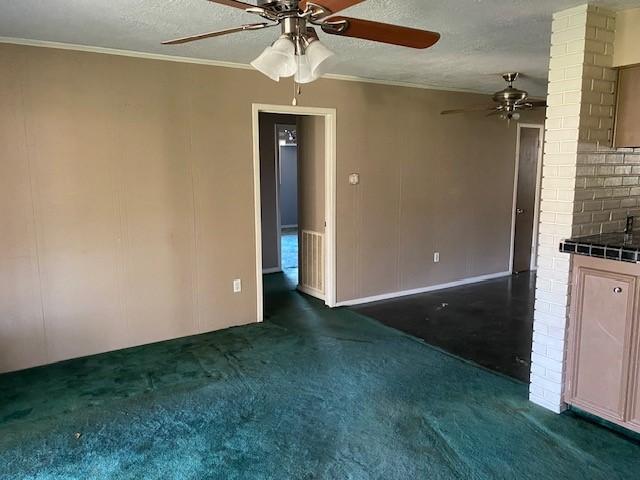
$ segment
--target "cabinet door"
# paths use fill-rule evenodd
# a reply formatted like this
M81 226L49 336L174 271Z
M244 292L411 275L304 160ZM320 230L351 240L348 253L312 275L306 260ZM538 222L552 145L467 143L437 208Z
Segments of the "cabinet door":
M640 66L635 66L621 69L619 73L616 112L615 137L614 142L615 147L640 147L640 97L637 92L640 91Z
M574 265L574 284L576 288L572 311L571 344L571 362L569 376L568 402L595 414L617 422L623 422L625 416L630 354L630 336L633 320L636 291L636 276L599 270L582 265Z

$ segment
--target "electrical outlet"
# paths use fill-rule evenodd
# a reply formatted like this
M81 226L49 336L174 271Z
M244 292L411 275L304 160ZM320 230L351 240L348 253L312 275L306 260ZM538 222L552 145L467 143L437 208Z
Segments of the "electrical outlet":
M434 252L433 259L434 263L439 263L440 259L440 253L438 252Z
M241 279L235 279L233 282L233 292L236 293L240 293L242 289Z

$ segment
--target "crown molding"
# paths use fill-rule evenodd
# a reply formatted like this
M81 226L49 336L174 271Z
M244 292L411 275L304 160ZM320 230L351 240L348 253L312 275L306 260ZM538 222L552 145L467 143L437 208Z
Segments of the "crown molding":
M214 66L249 70L253 69L250 65L238 63L169 55L126 50L92 46L57 42L9 37L0 37L0 43L57 49L78 51L130 57L166 61Z
M49 41L0 36L0 44L9 44L87 52L146 59L203 65L248 70L255 70L248 64L170 55L93 46ZM384 80L355 76L336 74L324 74L321 79L345 81L409 88L479 94L491 94L494 92L458 88L436 85Z
M363 83L377 84L387 86L392 86L399 87L441 91L478 94L485 95L491 95L496 92L488 91L484 91L451 87L429 84L421 84L408 82L394 81L370 78L337 74L324 74L321 79L326 79L342 81L347 81Z

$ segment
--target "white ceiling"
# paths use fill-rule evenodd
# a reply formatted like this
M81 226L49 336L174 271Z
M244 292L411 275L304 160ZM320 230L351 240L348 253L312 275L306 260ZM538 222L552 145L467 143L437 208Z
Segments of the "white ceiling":
M536 95L545 94L551 20L551 13L585 3L581 0L369 0L344 12L345 15L439 31L442 35L441 41L429 50L416 50L321 34L324 42L340 56L331 73L381 80L489 92L503 88L503 82L497 74L506 71L520 71L525 75L518 85ZM20 38L58 42L247 64L258 55L264 47L277 37L277 29L241 33L180 46L161 46L160 41L184 35L200 33L258 21L260 18L236 9L197 0L0 0L0 37ZM640 0L604 0L595 3L615 10L640 6Z

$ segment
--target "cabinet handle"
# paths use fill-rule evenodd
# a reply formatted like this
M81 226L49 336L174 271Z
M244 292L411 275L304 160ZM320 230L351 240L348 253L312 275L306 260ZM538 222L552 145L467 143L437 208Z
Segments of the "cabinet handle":
M622 293L622 288L620 287L615 287L613 290L613 292L617 294Z

